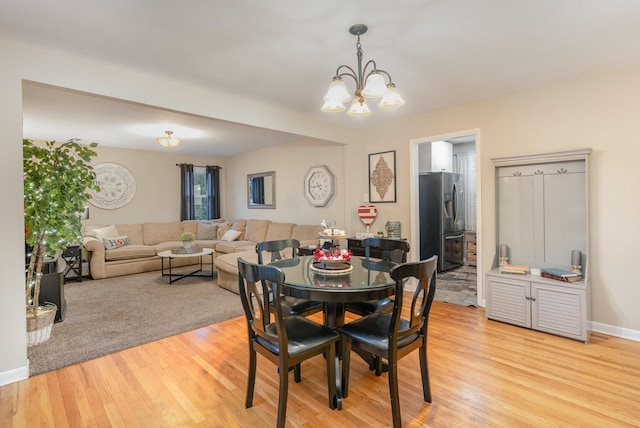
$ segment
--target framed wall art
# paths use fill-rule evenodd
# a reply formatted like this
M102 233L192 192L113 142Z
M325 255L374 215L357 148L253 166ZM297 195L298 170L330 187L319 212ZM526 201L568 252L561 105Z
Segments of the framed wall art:
M99 208L106 209L116 209L122 207L132 200L136 190L136 185L134 177L124 166L113 163L100 163L93 166L96 176L96 180L101 188L99 192L90 191L91 198L88 202Z
M369 154L369 202L375 203L396 202L396 177L395 150L393 151L382 152Z

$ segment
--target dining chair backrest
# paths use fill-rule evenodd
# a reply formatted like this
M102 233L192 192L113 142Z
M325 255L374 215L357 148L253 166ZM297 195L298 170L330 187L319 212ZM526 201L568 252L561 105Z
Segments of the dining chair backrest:
M247 321L250 328L249 336L252 340L256 336L278 345L278 349L286 349L287 337L286 331L282 325L282 309L279 298L273 296L279 296L281 284L285 282L285 275L282 270L274 266L253 264L240 258L238 262L239 293ZM276 325L277 338L267 332L267 328L272 322ZM273 304L274 317L272 321L268 304Z
M256 251L258 255L258 264L264 264L263 253L267 252L271 254L271 262L282 259L284 257L293 257L297 256L300 243L297 239L285 239L283 240L279 240L265 241L261 242L256 245Z
M402 263L406 262L406 256L410 249L409 243L405 240L389 239L372 237L364 239L361 244L365 251L365 257L370 258L370 248L376 248L382 250L382 259L392 261L398 263Z
M392 279L396 281L396 291L394 301L394 308L389 333L389 338L393 337L396 343L405 337L420 331L426 336L427 325L429 313L434 299L436 287L436 278L437 256L435 255L430 258L422 261L406 263L395 266L390 273ZM418 281L412 297L408 320L409 324L408 328L399 331L400 321L402 317L402 313L404 289L405 281L410 278L414 278Z

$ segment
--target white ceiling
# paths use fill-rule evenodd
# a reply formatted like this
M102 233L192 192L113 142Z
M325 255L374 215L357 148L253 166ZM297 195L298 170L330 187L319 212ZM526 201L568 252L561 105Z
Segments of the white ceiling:
M224 1L114 0L99 2L80 0L0 0L0 37L61 50L231 93L237 96L303 112L329 124L356 127L528 89L615 69L640 65L640 0L387 0L315 1L287 0L259 1L244 0ZM159 148L152 135L137 136L128 126L143 120L157 123L160 134L167 125L185 140L179 151L225 156L256 147L299 139L298 136L199 117L37 85L27 85L24 97L25 138L62 139L77 137L108 145L155 150ZM339 64L356 66L355 39L347 30L354 23L368 24L369 30L361 39L365 60L374 59L379 67L389 72L407 103L400 110L380 111L375 107L368 118L350 118L344 113L324 113L319 111L326 88ZM188 127L201 135L187 137Z

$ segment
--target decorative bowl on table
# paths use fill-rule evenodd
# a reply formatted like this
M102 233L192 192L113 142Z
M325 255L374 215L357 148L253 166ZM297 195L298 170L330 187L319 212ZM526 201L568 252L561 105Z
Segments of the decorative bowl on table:
M341 249L338 247L332 247L331 249L327 250L320 248L316 249L313 254L314 260L312 267L314 271L332 272L335 274L349 273L353 268L350 264L350 259L352 255L351 251L347 249Z

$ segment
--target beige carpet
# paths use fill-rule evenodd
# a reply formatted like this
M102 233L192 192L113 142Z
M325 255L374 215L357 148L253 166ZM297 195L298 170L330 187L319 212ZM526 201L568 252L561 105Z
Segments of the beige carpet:
M239 295L218 287L215 278L185 278L170 285L167 278L162 278L159 271L99 280L89 280L65 284L65 293L68 307L65 321L53 325L51 337L47 342L28 348L28 354L31 376L70 365L173 335L239 316L243 313Z

